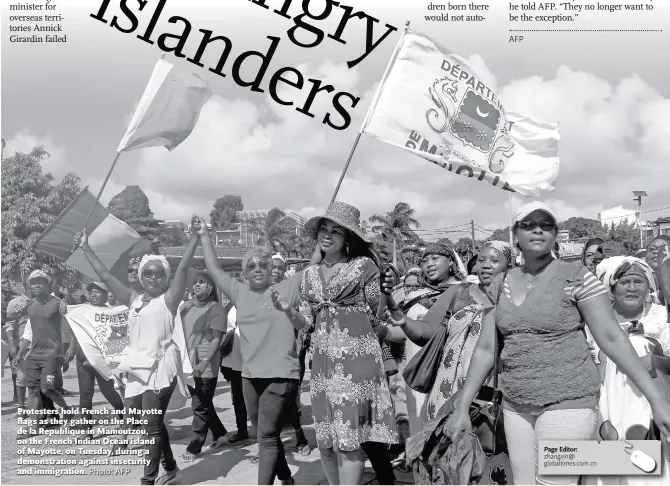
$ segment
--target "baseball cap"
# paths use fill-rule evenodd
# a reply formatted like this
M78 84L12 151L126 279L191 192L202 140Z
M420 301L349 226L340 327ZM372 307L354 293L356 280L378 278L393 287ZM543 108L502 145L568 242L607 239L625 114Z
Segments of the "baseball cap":
M45 279L49 282L51 282L51 276L42 270L34 270L30 275L28 280L30 281L34 279L41 278Z
M86 291L89 292L94 288L98 288L98 289L108 293L108 288L105 283L99 282L90 282L86 287Z
M514 223L516 224L520 222L533 212L537 211L541 211L549 215L553 219L554 223L558 223L558 218L553 210L550 209L546 204L539 201L535 201L524 205L519 208L518 209L514 219Z

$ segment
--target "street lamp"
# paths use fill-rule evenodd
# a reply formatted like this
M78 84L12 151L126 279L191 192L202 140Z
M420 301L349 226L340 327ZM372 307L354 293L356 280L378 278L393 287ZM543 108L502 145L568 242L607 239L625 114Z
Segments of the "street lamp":
M638 221L640 233L640 248L644 248L644 236L642 222L642 197L648 197L648 194L644 191L632 191L635 197L634 201L638 201L638 206L639 212Z

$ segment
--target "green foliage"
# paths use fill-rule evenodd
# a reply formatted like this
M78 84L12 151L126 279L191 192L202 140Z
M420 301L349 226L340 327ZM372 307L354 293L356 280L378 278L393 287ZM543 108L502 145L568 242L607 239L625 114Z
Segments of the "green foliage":
M52 174L43 172L41 161L50 155L40 145L27 154L19 152L2 160L2 194L1 198L2 230L2 264L4 269L16 264L8 274L14 280L21 280L22 276L37 268L41 268L53 275L57 286L64 286L69 293L80 287L79 273L53 258L28 250L39 236L81 191L79 177L74 174L67 174L60 183L55 184Z
M291 244L291 240L295 232L296 222L291 218L287 217L285 213L278 208L273 208L268 213L266 217L253 219L248 222L248 231L253 233L257 237L254 243L258 245L264 245L276 251L280 251L287 255Z
M571 239L587 239L599 237L604 239L607 238L607 233L605 229L598 220L594 220L580 217L573 217L563 222L559 223L559 228L562 230L569 230Z
M146 195L138 185L127 186L123 191L113 197L108 204L108 208L112 214L129 225L142 237L153 242L157 246L180 246L186 243L186 235L181 231L175 228L165 228L162 221L155 218L150 208L149 201Z
M241 196L233 195L225 195L217 199L210 214L211 224L214 229L226 230L229 229L235 229L236 225L239 221L236 215L236 211L243 211L244 207Z

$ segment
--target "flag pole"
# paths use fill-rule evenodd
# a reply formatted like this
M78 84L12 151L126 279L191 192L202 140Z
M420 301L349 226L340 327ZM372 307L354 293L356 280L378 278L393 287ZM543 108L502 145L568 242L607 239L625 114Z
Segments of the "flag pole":
M378 101L385 81L386 80L402 44L402 41L408 30L410 22L408 20L404 27L403 33L400 37L391 57L381 80L380 85L377 90L361 127L357 135L336 187L331 199L331 203L335 201L340 188L362 134L366 127L372 112Z
M512 206L512 193L510 192L508 193L509 211L510 216L509 237L509 242L511 247L515 246L514 245L513 238L513 234L514 216Z
M83 230L86 230L91 218L104 190L114 168L118 160L121 153L120 151L117 151L113 161L109 170L104 180L101 188L96 198L96 200L89 213L83 228ZM159 59L163 60L165 56L165 52L164 51ZM72 252L76 251L77 247L73 246Z

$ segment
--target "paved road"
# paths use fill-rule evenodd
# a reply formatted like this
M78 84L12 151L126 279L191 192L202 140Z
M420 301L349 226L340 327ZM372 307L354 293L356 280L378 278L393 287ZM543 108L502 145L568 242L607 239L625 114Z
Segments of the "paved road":
M249 460L258 453L258 446L254 439L209 453L205 453L195 461L186 464L181 458L190 439L191 413L190 404L176 391L167 414L166 422L170 435L172 447L182 472L179 478L169 484L257 484L257 467ZM27 467L17 465L18 457L16 441L16 405L11 403L12 393L12 383L9 370L7 367L1 385L2 408L1 413L1 459L1 483L6 484L138 484L142 474L142 466L129 466L129 472L116 475L90 475L84 466L41 466L42 470L52 467L65 469L72 467L85 470L88 474L81 476L64 475L59 477L40 475L20 475L16 472ZM295 436L291 428L286 428L281 436L287 453L287 460L297 484L327 484L317 449L305 457L292 452L295 445ZM235 431L235 418L228 383L220 376L216 395L214 402L220 418L229 431ZM303 406L303 427L311 446L315 447L315 437L309 406ZM67 390L78 391L76 370L71 368L64 374L64 385ZM309 404L309 371L301 392L302 404ZM108 406L101 394L97 391L94 397L94 408L104 408ZM368 462L364 478L366 484L377 484ZM66 399L69 405L78 405L78 396L74 394ZM75 459L98 458L105 456L82 456L70 456ZM411 478L405 476L397 478L407 484L411 484ZM99 468L113 469L108 465ZM59 456L48 456L55 459Z

